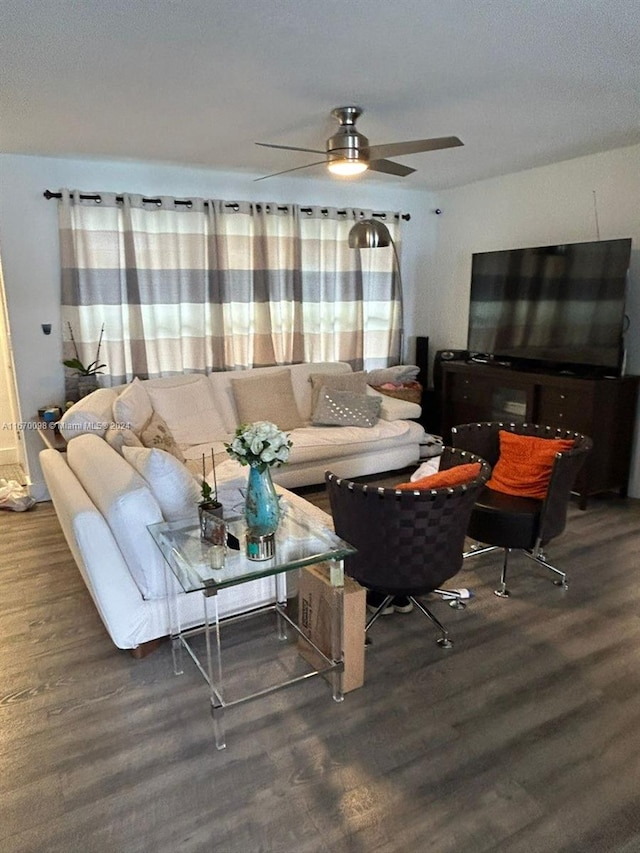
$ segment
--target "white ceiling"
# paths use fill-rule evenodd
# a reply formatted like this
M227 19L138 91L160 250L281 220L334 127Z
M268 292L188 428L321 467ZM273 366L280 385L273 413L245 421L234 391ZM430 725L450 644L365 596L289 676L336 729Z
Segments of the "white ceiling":
M357 126L375 144L457 134L466 147L394 158L418 170L406 179L369 173L357 179L411 188L437 189L640 142L640 16L637 0L0 0L0 151L6 153L174 162L242 172L251 178L320 159L313 155L259 148L255 141L324 149L324 142L337 126L329 116L332 107L357 104L366 110ZM293 175L318 178L326 174L322 165Z

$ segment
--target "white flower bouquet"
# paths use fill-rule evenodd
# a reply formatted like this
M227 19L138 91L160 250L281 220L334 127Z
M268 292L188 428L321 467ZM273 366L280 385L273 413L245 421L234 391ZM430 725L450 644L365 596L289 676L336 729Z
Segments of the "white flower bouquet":
M270 467L278 466L287 462L289 458L292 443L288 436L273 423L266 421L260 421L255 423L240 425L236 430L233 440L225 445L228 454L242 465L248 465L256 468L261 472Z

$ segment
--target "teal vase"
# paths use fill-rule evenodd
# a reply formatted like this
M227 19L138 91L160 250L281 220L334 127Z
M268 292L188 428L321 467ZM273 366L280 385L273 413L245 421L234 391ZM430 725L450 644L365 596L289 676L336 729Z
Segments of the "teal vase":
M271 535L277 530L280 518L280 509L278 497L272 481L269 467L261 471L257 466L251 466L250 468L245 500L245 518L247 526L247 532L253 537L263 537Z

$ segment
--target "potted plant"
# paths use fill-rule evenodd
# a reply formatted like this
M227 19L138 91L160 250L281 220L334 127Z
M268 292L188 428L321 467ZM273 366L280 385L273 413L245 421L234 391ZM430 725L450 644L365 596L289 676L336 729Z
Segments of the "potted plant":
M223 517L223 507L218 498L214 453L212 448L211 453L214 486L213 489L206 479L205 454L202 455L201 500L198 505L198 509L201 537L203 539L210 540L215 530L220 526L219 522Z
M103 373L102 368L106 368L106 364L99 363L100 352L104 329L104 322L101 329L95 360L89 364L85 366L80 359L78 350L70 323L68 323L70 336L75 352L75 358L62 361L64 366L75 371L75 375L78 376L78 392L80 397L83 397L90 393L98 387L97 379L97 375Z

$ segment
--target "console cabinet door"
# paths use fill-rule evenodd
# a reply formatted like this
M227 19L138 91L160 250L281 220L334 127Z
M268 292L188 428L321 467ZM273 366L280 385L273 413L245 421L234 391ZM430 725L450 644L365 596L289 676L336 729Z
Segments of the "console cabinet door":
M613 380L575 380L571 387L557 387L552 382L540 388L540 417L545 422L575 430L589 436L593 442L593 449L578 477L577 485L580 493L586 495L617 488L624 495L627 489L633 439L638 381L636 376Z
M452 425L485 421L496 421L521 423L532 419L535 396L535 386L529 381L500 371L490 370L485 374L475 371L458 370L452 366L444 371L443 401L444 405L444 434L448 439Z
M536 415L536 421L543 424L576 431L590 436L593 428L593 414L594 392L593 383L588 380L583 380L578 387L558 386L551 384L537 386L537 395L538 401Z
M445 406L444 415L446 435L450 435L450 429L453 425L487 420L487 399L491 392L491 385L490 381L481 376L475 376L447 370L444 374L444 402Z
M571 385L540 384L537 389L538 400L536 418L538 423L575 431L593 438L594 424L594 405L598 394L593 382L585 379ZM606 448L600 440L596 440L590 455L578 475L575 486L580 498L581 508L585 508L587 495L607 488L611 472Z

